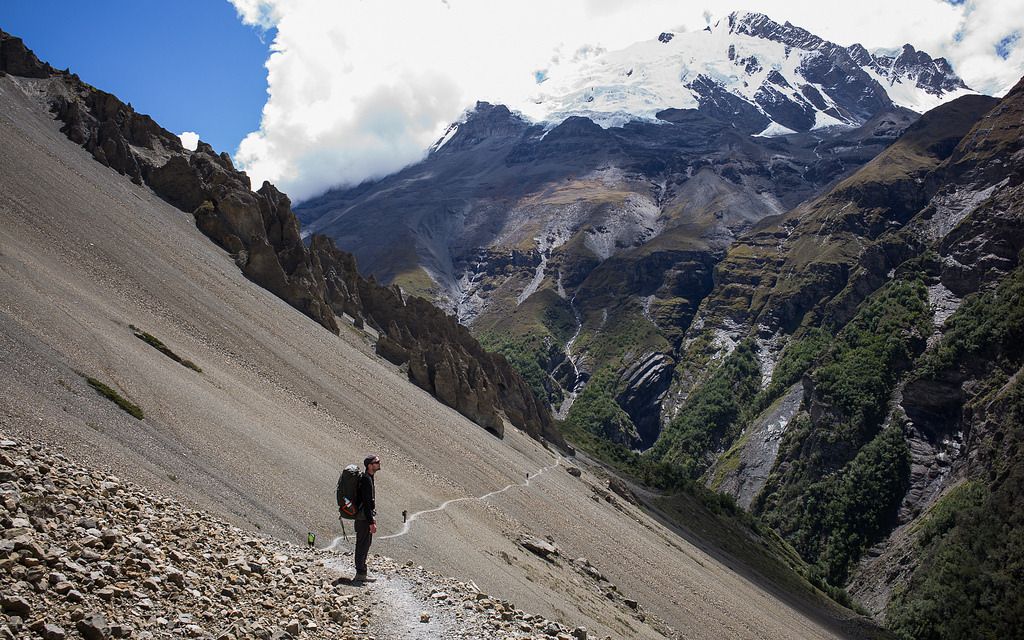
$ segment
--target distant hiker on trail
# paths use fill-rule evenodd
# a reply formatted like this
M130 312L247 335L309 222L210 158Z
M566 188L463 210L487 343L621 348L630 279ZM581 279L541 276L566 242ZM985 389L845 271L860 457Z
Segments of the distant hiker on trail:
M372 581L376 579L368 574L366 561L372 541L372 536L376 533L375 510L375 486L374 475L380 468L381 464L379 456L371 454L364 459L365 473L360 476L358 488L359 506L355 519L356 538L355 559L356 581Z

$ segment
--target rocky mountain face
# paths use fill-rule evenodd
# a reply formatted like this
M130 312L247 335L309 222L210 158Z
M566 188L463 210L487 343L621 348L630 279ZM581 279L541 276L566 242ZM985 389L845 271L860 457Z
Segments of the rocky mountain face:
M364 332L342 323L337 337L242 275L228 254L196 230L195 219L94 159L93 154L66 138L47 106L53 78L0 77L0 209L3 217L0 334L0 438L42 443L91 463L89 471L25 446L0 444L11 464L0 459L2 524L11 540L29 534L44 553L29 545L0 552L4 597L0 636L83 636L88 637L190 635L197 637L345 636L346 620L356 637L560 636L584 625L597 637L661 638L682 635L779 637L876 637L869 625L824 597L803 576L805 565L773 534L697 485L651 508L651 492L609 479L607 469L582 456L572 462L514 428L501 441L408 383L403 371L374 355L365 335L374 333L364 311ZM305 543L306 531L318 531L322 544L337 532L332 489L339 467L370 450L384 456L377 550L414 564L410 567L374 558L385 578L366 589L369 597L339 602L345 592L312 563L324 557L248 534L240 542L234 530L162 498L153 502L130 479L246 529ZM420 565L474 582L493 598L415 568ZM50 584L52 559L69 559L88 571L59 569ZM325 288L350 282L325 276ZM59 619L38 625L41 610ZM543 617L520 614L510 601Z
M1005 634L1024 608L1010 575L1019 562L1020 501L1021 367L1024 363L1017 336L1022 332L1021 252L1024 248L1024 164L1024 81L1001 100L979 96L963 97L927 113L882 154L819 198L762 223L736 243L717 267L715 287L703 302L684 339L687 354L670 391L677 409L650 455L683 465L715 488L729 493L777 530L833 584L845 584L853 597L904 637L963 637L963 632ZM982 547L1000 550L965 575L965 566Z
M533 390L574 430L584 429L631 448L651 448L684 396L673 379L686 351L682 341L701 302L714 287L716 267L734 241L767 217L782 214L848 176L893 142L919 116L895 100L901 90L941 102L967 90L946 64L907 48L898 60L831 43L791 25L781 25L759 14L733 14L727 21L699 33L673 34L589 61L563 81L555 73L541 84L545 121L534 121L503 106L481 103L445 133L423 161L377 182L329 192L295 207L308 230L331 237L377 279L425 297L454 313L486 347L501 351L526 378ZM585 406L572 411L579 396L603 409Z
M244 274L329 330L338 334L338 318L346 315L360 327L366 322L384 337L377 346L394 363L408 367L410 380L493 433L502 436L505 420L535 436L560 444L563 439L553 427L549 409L537 401L529 388L503 358L487 352L462 327L422 300L411 299L359 277L353 257L336 249L329 240L315 237L311 248L304 245L289 199L267 182L255 193L247 176L233 167L230 157L201 142L194 152L183 148L178 137L114 97L40 61L20 40L0 31L0 71L23 78L27 90L39 95L63 126L61 130L103 164L148 187L172 205L194 216L198 228L231 255Z

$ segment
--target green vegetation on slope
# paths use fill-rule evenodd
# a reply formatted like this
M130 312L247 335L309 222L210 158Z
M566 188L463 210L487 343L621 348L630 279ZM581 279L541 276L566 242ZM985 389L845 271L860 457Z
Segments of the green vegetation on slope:
M641 310L635 305L627 304L598 319L592 318L585 322L575 345L576 350L587 353L588 357L595 363L595 369L606 365L610 365L621 369L630 365L635 357L641 354L658 351L667 352L671 350L671 346L655 325L644 317Z
M827 331L819 328L813 328L800 337L792 340L785 347L773 371L771 380L767 387L760 391L751 403L742 411L746 421L751 420L759 415L781 396L807 372L809 368L827 352L833 338Z
M908 586L894 593L886 612L887 625L902 638L948 640L976 638L1016 638L1024 626L1024 540L1024 470L1018 461L1024 452L1024 388L1018 381L1005 399L1012 408L1008 416L1007 434L998 457L1005 461L991 486L986 487L982 481L971 481L957 487L936 504L924 522L918 542L921 561Z
M144 414L141 408L123 397L117 392L107 385L94 378L83 375L83 377L90 386L100 395L114 403L121 409L127 413L140 420L144 418Z
M509 313L496 317L485 318L474 326L474 334L484 348L504 355L514 369L522 376L538 399L546 404L557 407L562 401L562 390L547 372L549 365L563 357L562 347L575 331L575 319L568 304L550 289L541 289Z
M869 546L881 539L893 526L902 499L909 485L910 463L909 451L900 428L890 428L882 431L840 472L811 487L810 496L824 496L821 517L809 510L802 514L805 519L797 535L804 534L808 545L812 547L820 536L825 542L817 555L817 563L832 584L844 584L849 570ZM822 528L819 535L813 530L816 526Z
M1024 379L1020 376L1024 357L1024 268L1018 267L993 291L969 297L949 320L947 331L938 347L922 358L914 378L940 378L955 373L974 380L964 413L975 449L967 481L950 491L934 506L921 525L917 540L921 560L907 587L894 593L886 612L888 625L902 638L942 639L1015 637L1024 626L1024 518L1024 466L1019 462L1024 454Z
M785 347L774 369L770 383L758 392L750 402L744 404L741 408L737 424L730 430L740 434L729 449L717 459L710 482L711 487L717 489L729 473L734 472L739 467L742 451L748 441L749 435L748 428L754 420L760 416L782 397L790 387L798 381L810 367L826 353L833 337L821 328L813 328L800 337L792 339Z
M901 376L924 345L924 337L930 332L930 317L924 284L917 279L892 281L869 298L854 319L841 330L819 366L811 375L811 414L798 414L783 439L774 471L752 507L764 520L783 534L807 560L814 562L829 582L842 585L852 564L858 560L865 549L885 535L905 490L909 472L908 452L900 430L894 427L879 433L890 397ZM808 354L821 345L819 333L806 348Z
M1024 268L1018 267L1005 278L995 290L989 293L969 297L948 321L945 335L939 345L924 356L915 373L915 377L931 377L945 369L969 367L977 360L992 361L1002 369L1010 369L1024 357Z
M919 280L891 282L870 298L857 315L840 333L831 354L830 362L815 371L813 377L815 398L829 408L834 417L835 437L856 446L865 442L873 436L885 415L888 400L899 378L910 366L914 357L923 349L926 336L931 333L931 318L925 285Z
M180 364L197 372L201 373L202 369L190 360L184 359L179 356L164 344L164 343L154 336L146 332L142 331L133 325L129 325L135 336L169 358Z
M741 433L739 417L743 407L756 395L760 387L760 374L753 342L748 340L738 345L709 379L691 393L681 411L664 430L650 453L657 460L675 463L683 467L689 477L695 478L705 471L718 451L731 445Z
M601 439L608 444L621 442L622 434L636 433L636 428L629 416L618 404L614 398L617 392L617 376L609 366L597 371L590 379L582 392L573 404L566 419L562 424L563 432L568 436L578 436L585 434L599 436L599 440L594 440L591 445L602 449Z
M550 340L536 334L529 334L515 337L493 333L483 333L478 336L481 346L488 351L502 354L513 368L523 377L536 397L543 402L556 407L562 397L560 389L552 383L545 368L549 356Z

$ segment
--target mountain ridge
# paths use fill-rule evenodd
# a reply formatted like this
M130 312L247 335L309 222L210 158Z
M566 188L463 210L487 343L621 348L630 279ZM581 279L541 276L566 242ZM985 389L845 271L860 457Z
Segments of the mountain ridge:
M20 40L0 31L0 70L23 72L48 84L35 88L44 94L49 108L64 125L61 130L72 141L83 146L99 162L131 178L135 184L145 184L172 205L194 216L197 228L232 255L243 273L336 335L340 331L337 318L347 315L361 329L365 320L388 337L381 345L395 364L407 366L411 381L500 437L505 421L558 445L564 444L552 425L549 411L538 403L514 370L501 357L486 353L470 335L428 305L416 303L417 312L406 311L409 301L361 278L351 257L337 250L332 242L317 242L313 251L302 243L299 222L291 210L289 199L266 181L258 191L252 191L248 176L235 169L227 153L218 154L202 141L193 153L183 148L178 138L112 95L82 83L75 75L57 71L37 58Z

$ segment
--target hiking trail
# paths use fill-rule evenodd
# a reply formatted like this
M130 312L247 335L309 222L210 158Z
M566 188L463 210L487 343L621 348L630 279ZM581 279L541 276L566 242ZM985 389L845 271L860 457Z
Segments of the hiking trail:
M540 469L535 473L526 478L524 482L510 484L500 489L495 490L480 496L470 496L452 499L444 502L436 507L419 511L409 514L402 527L398 532L386 535L375 535L374 540L384 540L396 538L406 535L411 529L413 523L421 516L432 513L443 511L453 504L470 501L483 501L517 487L528 487L532 481L561 464L562 457L558 456L553 463ZM328 546L322 549L328 551L338 549L344 540L344 536L339 536L334 538Z

